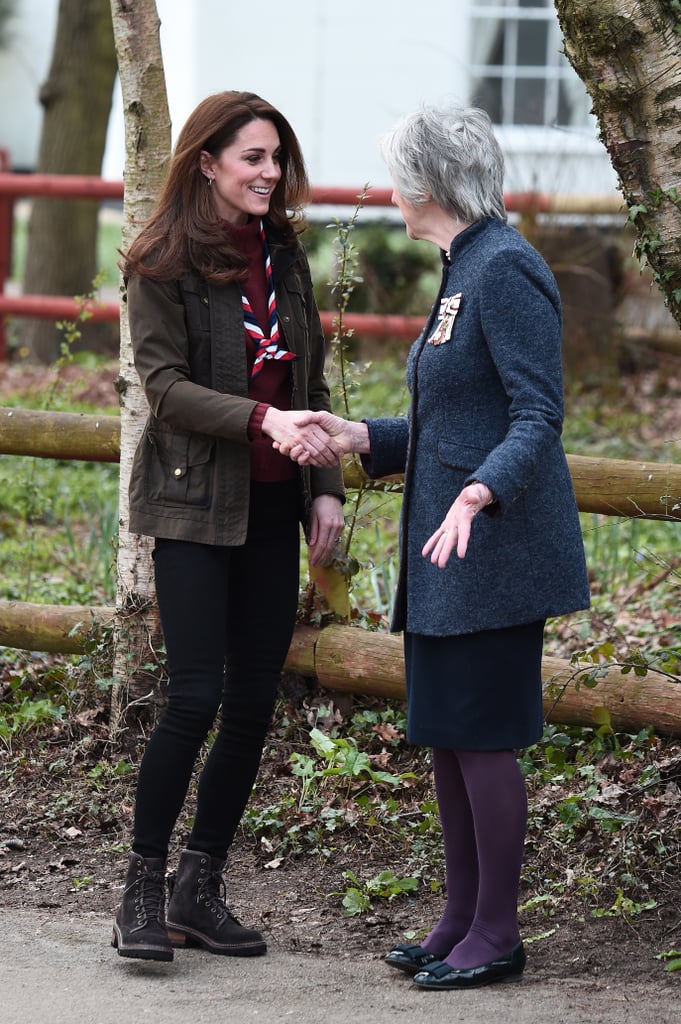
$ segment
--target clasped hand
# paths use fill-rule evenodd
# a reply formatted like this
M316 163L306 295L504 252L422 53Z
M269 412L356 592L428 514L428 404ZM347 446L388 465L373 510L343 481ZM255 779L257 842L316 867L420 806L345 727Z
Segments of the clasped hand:
M271 407L265 415L262 425L262 432L272 438L274 448L303 465L308 464L320 467L336 465L344 450L335 438L325 428L317 417L325 415L307 411L284 411Z
M297 437L295 431L290 431L286 437L274 437L274 448L301 465L325 466L337 463L341 455L354 451L366 450L359 436L362 432L363 425L347 421L329 412L309 410L295 414Z

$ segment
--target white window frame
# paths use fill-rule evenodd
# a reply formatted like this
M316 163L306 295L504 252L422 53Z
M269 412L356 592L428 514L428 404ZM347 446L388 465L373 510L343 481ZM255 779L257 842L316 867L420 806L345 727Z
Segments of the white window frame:
M544 6L522 7L510 0L498 0L497 3L472 4L469 10L471 22L471 39L475 33L474 22L487 18L504 22L504 61L503 65L470 64L470 91L474 88L475 83L485 79L501 79L501 120L496 123L504 127L535 128L560 126L580 129L592 124L588 112L588 103L585 96L583 115L569 126L558 121L559 104L559 88L561 81L567 86L576 87L576 74L562 52L562 36L556 12L551 0L544 0ZM518 22L531 20L547 22L548 27L546 60L543 65L517 65ZM516 87L518 79L528 80L533 78L545 84L543 123L531 125L515 120Z

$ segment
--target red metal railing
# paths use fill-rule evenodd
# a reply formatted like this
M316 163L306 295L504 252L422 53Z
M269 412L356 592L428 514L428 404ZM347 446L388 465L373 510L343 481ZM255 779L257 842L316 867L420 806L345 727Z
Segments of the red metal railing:
M6 360L5 316L19 316L63 320L76 320L84 307L73 298L56 296L21 295L13 296L4 294L6 282L10 276L11 262L14 199L21 197L83 198L96 200L111 199L123 200L124 182L80 175L13 174L9 172L9 160L6 151L0 149L0 361ZM621 196L576 196L533 193L508 193L505 197L507 210L531 217L541 213L618 214L624 209ZM344 326L365 337L415 337L422 326L422 318L395 315L345 314ZM354 206L358 203L361 189L316 186L311 189L311 205ZM119 317L119 303L88 301L85 307L93 320L114 321ZM363 206L391 206L391 189L367 189L363 199ZM334 312L322 312L321 317L325 333L333 330Z
M19 316L71 321L76 321L85 309L92 321L115 321L119 319L119 303L86 300L83 304L67 297L26 295L12 296L0 295L0 316ZM372 338L417 336L423 325L423 317L412 316L346 313L343 318L345 327L364 337ZM320 312L324 333L333 334L335 312Z

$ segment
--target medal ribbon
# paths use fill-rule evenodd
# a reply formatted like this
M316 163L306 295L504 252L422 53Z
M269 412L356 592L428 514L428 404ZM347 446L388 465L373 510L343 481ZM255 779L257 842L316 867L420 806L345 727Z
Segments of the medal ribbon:
M242 300L245 331L256 346L256 354L254 363L251 373L251 378L256 377L262 370L266 359L290 361L298 358L295 354L284 348L279 348L279 328L275 293L269 249L262 221L260 221L260 233L265 259L265 269L268 297L268 335L266 336L255 316L252 308L246 296L242 293Z

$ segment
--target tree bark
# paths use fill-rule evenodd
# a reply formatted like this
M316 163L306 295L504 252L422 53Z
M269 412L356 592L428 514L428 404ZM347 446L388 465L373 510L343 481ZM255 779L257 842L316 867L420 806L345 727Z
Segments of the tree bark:
M116 63L109 0L60 0L57 28L49 76L39 92L44 114L37 169L39 173L100 175L116 71ZM96 264L99 205L96 201L37 198L33 202L28 228L27 253L23 288L25 293L69 296L90 294L99 268ZM23 322L22 341L30 357L43 363L51 363L58 355L62 338L54 322L34 319ZM85 324L80 328L84 338L98 330L112 335L111 328Z
M111 738L116 742L126 725L126 706L133 701L139 701L149 690L149 680L162 642L156 606L151 552L153 543L152 539L129 533L128 488L133 456L147 416L148 406L134 365L126 304L122 300L120 326L120 373L118 384L121 406L119 549L117 571L116 617L114 631L114 680L110 725ZM171 131L159 34L160 23L154 0L110 0L123 98L126 149L123 250L129 246L142 223L150 214L167 172L171 146ZM139 702L134 712L141 713Z
M648 264L674 318L681 324L681 105L681 12L675 0L554 0L565 41L565 53L586 86L592 100L601 135L615 169L637 233L636 252L643 266Z

